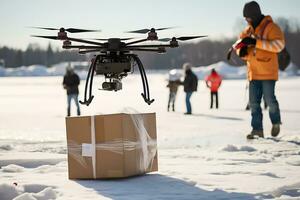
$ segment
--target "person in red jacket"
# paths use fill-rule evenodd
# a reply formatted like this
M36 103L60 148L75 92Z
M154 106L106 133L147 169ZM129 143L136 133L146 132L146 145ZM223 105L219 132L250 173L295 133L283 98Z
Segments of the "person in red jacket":
M215 103L217 110L218 108L218 90L220 86L222 81L222 77L217 73L215 69L212 69L211 74L206 77L205 79L207 87L210 88L211 94L211 102L210 107L212 110L213 106L214 98L215 96Z

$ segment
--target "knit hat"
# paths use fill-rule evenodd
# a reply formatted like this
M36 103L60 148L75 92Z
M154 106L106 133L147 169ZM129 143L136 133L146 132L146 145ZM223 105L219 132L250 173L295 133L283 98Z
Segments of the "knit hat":
M262 14L261 11L260 7L258 3L254 1L253 1L246 3L244 6L243 12L243 16L247 18L250 18L255 21L256 20L261 17Z

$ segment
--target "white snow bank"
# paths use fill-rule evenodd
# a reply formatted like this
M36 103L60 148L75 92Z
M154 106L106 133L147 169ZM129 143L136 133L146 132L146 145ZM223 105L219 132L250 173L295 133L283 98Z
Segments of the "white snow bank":
M290 185L283 186L269 193L271 195L274 197L278 198L279 197L285 196L286 197L299 197L296 199L299 199L300 193L300 182Z
M1 200L11 200L17 196L21 193L20 189L15 186L12 184L13 185L5 184L0 184L0 194Z
M2 67L0 67L0 76L5 76L6 70Z
M35 184L29 185L19 186L15 185L12 183L11 185L7 184L0 184L0 199L3 200L53 200L57 198L57 193L53 188L48 186Z
M72 66L81 79L86 79L87 71L89 66L89 62L63 62L52 66L52 67L48 68L43 65L32 65L27 67L23 66L16 68L9 68L5 69L0 67L0 77L5 76L61 76L65 74L66 68L70 65ZM221 61L207 66L199 66L193 69L199 79L202 79L209 74L213 68L222 75L224 79L246 79L246 66L233 66L223 61ZM284 72L280 72L280 77L287 77L300 75L299 68L292 62ZM179 73L180 70L175 73L177 73L176 78L180 78L181 73ZM147 71L150 73L150 70Z
M13 165L10 164L13 164L20 167L33 168L46 165L55 165L61 162L66 160L66 155L64 154L47 153L33 152L28 152L18 153L12 152L8 152L5 154L0 154L0 158L1 162L0 163L0 167L2 167L2 169L6 167L8 168L8 170L12 168Z
M300 166L300 156L298 155L294 155L296 156L289 156L289 157L286 162L287 164L295 166Z
M43 190L37 193L24 193L20 195L13 199L14 200L53 200L57 198L57 194L56 193L51 187L48 187Z
M24 167L12 164L8 165L0 168L3 169L0 171L4 172L15 173L22 172L24 171Z
M10 145L0 145L0 150L2 150L9 151L13 149L14 148Z
M205 77L206 76L210 74L212 69L214 69L225 79L245 79L246 77L246 67L244 66L238 67L232 66L225 62L221 61L217 63L216 63L206 66L202 66L192 70L197 74L198 79L204 79Z
M238 147L230 144L228 145L220 150L223 150L221 151L230 152L240 152L238 151L252 152L257 151L256 149L250 146L244 146Z
M87 62L64 62L51 66L53 67L47 68L48 67L43 65L39 65L23 66L15 68L0 68L0 77L7 76L62 76L65 74L67 66L71 65L75 71L79 74L80 78L82 79L86 77L86 73L88 69L89 63Z

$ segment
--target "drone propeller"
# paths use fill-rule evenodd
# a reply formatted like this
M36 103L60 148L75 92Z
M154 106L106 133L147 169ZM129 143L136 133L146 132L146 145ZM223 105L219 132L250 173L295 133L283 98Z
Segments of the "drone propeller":
M60 37L56 36L43 36L35 35L31 35L31 37L36 37L49 39L56 40L66 40L73 41L81 43L91 44L96 45L102 46L104 44L102 43L93 41L83 40L85 39L73 38L68 37L61 39Z
M66 28L56 28L40 27L30 27L33 28L48 30L58 30L62 32L66 31L67 32L71 33L75 33L90 32L101 32L101 30L88 30L84 29L70 28L64 29Z
M181 41L184 41L193 39L207 37L207 35L203 36L184 36L176 38L177 37L169 38L165 38L159 39L159 41L166 42L170 41L174 39Z
M152 32L164 30L169 29L176 28L174 27L164 27L166 28L162 28L154 29L156 28L146 29L142 29L133 31L129 31L126 33L139 33L143 34L147 33L151 31Z

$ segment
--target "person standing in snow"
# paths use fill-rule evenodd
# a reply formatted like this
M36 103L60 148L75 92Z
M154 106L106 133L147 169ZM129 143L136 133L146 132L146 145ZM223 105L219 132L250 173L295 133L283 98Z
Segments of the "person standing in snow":
M185 78L183 82L184 87L184 91L186 94L186 100L185 98L186 103L186 107L187 111L185 114L189 115L192 114L192 108L191 104L190 99L193 93L197 91L198 81L198 80L197 76L193 73L191 67L192 69L191 64L187 63L186 62L183 66L183 68L185 72Z
M250 106L252 118L251 123L252 129L251 133L247 135L247 139L254 139L255 137L264 137L263 126L263 119L262 110L260 105L263 95L269 107L269 115L272 123L271 136L276 137L280 131L281 118L279 104L275 95L275 85L278 78L278 58L277 54L284 49L285 42L283 33L277 24L275 24L270 16L264 16L261 12L259 4L254 1L244 4L243 14L248 25L240 35L240 44L236 51L237 55L247 62L248 77L249 83L249 94Z
M176 71L178 70L174 69L169 72L169 78L167 86L169 89L169 95L167 111L169 112L170 107L172 104L172 111L175 111L175 102L178 89L179 85L181 84L180 77L181 75Z
M212 69L211 72L212 73L205 78L206 85L209 89L210 88L211 93L210 94L211 100L210 105L210 109L214 108L213 107L214 97L215 99L216 110L217 108L218 110L218 103L219 105L218 98L218 90L221 85L222 81L222 77L217 73L215 69Z
M79 87L80 81L79 76L76 74L71 66L68 66L66 70L66 74L64 75L63 82L63 86L67 93L67 116L70 116L71 114L71 100L73 99L77 108L77 115L80 116L80 108L78 100L78 96L79 92L78 85Z

